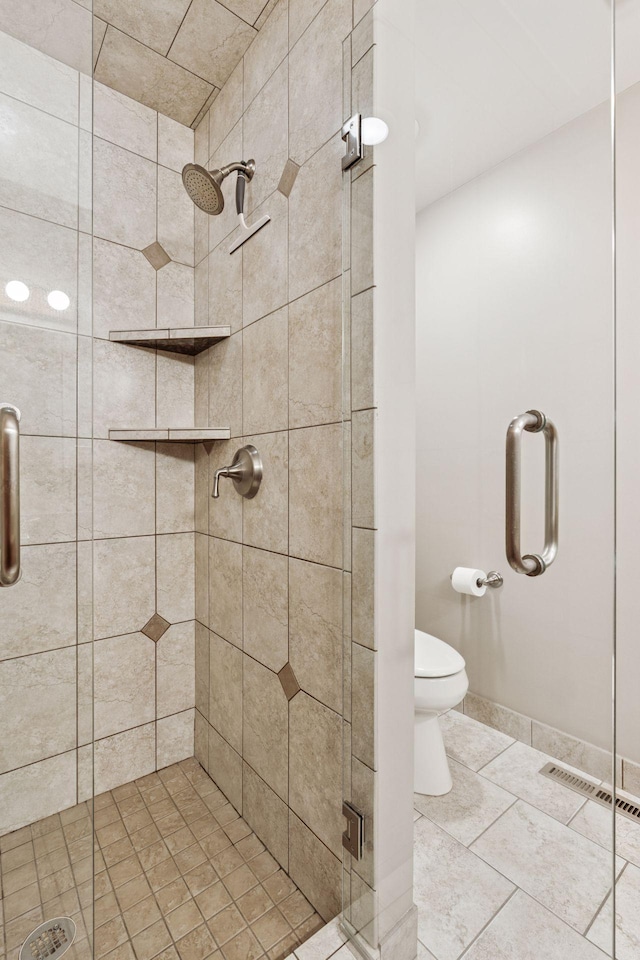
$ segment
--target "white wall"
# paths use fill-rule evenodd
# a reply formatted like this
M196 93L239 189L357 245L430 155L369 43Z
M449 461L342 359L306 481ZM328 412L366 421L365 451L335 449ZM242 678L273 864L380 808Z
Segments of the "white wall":
M611 287L611 173L608 105L604 105L581 117L424 210L417 219L417 459L417 626L443 638L466 656L471 691L605 748L611 745L611 669L613 622L613 365ZM518 575L508 567L504 550L505 433L511 418L535 406L556 422L560 438L560 549L556 563L538 579ZM543 544L543 438L525 435L523 552L538 552ZM448 578L457 564L501 571L505 586L479 600L454 594Z

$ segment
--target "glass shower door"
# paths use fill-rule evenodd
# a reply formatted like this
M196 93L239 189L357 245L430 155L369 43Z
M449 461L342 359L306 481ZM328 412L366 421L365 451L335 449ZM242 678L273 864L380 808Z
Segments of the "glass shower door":
M418 5L417 161L418 169L417 262L417 628L446 642L464 657L469 688L463 702L439 718L454 785L447 798L416 794L416 901L426 905L419 918L419 937L433 956L611 956L613 935L607 900L612 886L613 827L610 804L593 799L600 785L613 786L612 664L614 651L614 541L615 523L612 101L611 97L611 11L599 1L577 4L433 2ZM456 567L502 574L502 586L477 590L475 574L450 578ZM545 476L545 424L557 434L557 470ZM558 550L552 550L553 498L557 478ZM536 953L526 944L536 930Z
M90 142L92 17L89 4L75 5L45 30L35 30L27 5L4 4L0 13L0 400L1 554L0 623L0 864L3 916L0 951L15 960L27 939L27 957L42 957L53 942L58 944L57 956L72 943L75 956L91 955L93 850L90 801L92 794L91 660L91 500L90 472L91 390L91 187Z

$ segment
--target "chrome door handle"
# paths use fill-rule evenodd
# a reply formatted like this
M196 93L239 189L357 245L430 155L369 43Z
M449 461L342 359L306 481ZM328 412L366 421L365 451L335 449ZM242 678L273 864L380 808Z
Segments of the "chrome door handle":
M0 511L0 587L13 586L20 578L20 526L19 425L21 414L17 407L7 403L0 403L0 494L1 498Z
M555 425L538 410L530 410L512 420L507 431L506 444L506 554L510 566L518 573L533 577L542 575L555 559L558 549L558 493L559 489L558 466L558 438ZM545 439L545 541L542 553L521 554L520 536L521 532L521 442L524 431L536 433L543 432Z

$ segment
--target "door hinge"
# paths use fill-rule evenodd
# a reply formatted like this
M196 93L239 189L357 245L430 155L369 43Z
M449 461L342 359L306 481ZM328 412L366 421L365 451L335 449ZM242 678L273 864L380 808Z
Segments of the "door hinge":
M343 171L348 169L362 159L364 155L362 137L362 118L361 114L357 113L344 123L342 130L342 138L346 143L346 153L342 160L342 167Z
M358 861L362 859L365 836L364 835L365 819L363 814L359 811L349 802L343 801L342 812L347 821L347 829L342 836L342 845L351 855L354 859Z

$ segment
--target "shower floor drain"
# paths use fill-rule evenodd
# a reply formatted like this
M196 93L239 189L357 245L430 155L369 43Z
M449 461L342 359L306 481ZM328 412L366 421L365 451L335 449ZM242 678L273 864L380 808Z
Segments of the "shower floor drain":
M570 772L557 764L548 763L539 771L542 775L557 782L607 808L611 809L614 803L617 812L636 823L640 823L640 805L636 804L617 796L614 798L612 793L609 789L592 783Z
M47 958L59 958L67 951L74 941L76 933L76 924L70 917L59 917L44 922L37 927L26 939L20 951L19 960L47 960Z

